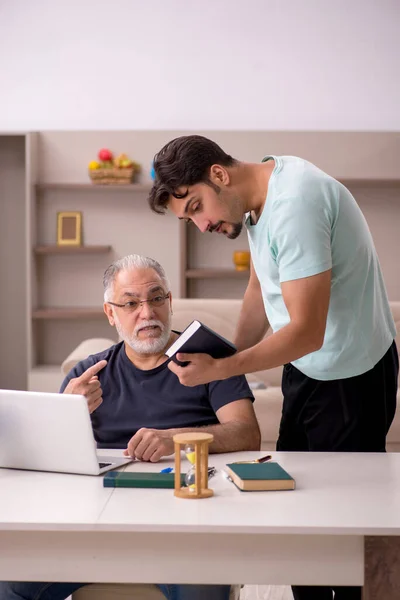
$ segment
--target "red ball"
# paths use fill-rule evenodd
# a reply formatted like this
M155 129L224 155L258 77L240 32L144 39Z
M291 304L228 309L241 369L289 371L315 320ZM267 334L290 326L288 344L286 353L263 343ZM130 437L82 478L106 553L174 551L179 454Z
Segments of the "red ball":
M99 159L104 162L108 161L112 161L113 157L112 152L109 150L104 148L99 151L98 156Z

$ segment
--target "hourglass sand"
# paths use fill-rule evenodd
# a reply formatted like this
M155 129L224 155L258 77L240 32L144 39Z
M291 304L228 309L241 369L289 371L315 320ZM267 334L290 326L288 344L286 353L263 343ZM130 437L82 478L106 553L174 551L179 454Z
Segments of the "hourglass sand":
M211 434L192 432L173 435L175 451L175 487L174 492L175 496L182 498L206 498L213 496L213 490L208 488L208 452L209 444L214 440ZM182 488L180 479L181 467L181 446L184 445L185 453L190 463L190 467L186 475L185 480L186 486Z

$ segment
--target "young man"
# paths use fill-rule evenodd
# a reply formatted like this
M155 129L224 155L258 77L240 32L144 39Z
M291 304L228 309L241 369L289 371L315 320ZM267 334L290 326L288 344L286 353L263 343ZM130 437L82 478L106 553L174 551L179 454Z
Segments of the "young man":
M90 356L76 365L65 378L60 392L84 395L87 399L96 441L99 448L124 448L126 454L143 461L155 462L174 452L173 435L178 432L191 431L196 428L213 434L214 440L210 447L210 452L226 452L244 450L260 450L260 433L252 402L254 398L243 376L189 388L182 386L168 367L168 360L164 352L179 335L171 330L172 298L165 272L157 261L137 255L130 255L110 265L104 276L104 310L111 325L115 327L123 341L98 354ZM78 583L2 582L0 586L0 600L63 600L84 584ZM158 585L168 600L229 600L230 585Z
M171 141L154 158L155 181L149 199L151 210L162 214L169 208L178 218L191 221L203 232L218 232L234 240L240 233L245 218L252 260L251 270L237 331L236 343L240 352L229 358L217 360L202 354L190 355L190 366L183 368L171 363L169 367L186 386L284 365L282 388L284 400L277 450L301 451L385 451L386 435L395 414L398 370L398 356L394 340L396 333L377 256L368 226L353 196L343 185L307 161L291 156L266 156L260 164L239 162L226 153L214 142L201 136L184 136ZM296 600L332 599L332 589L293 588ZM362 598L360 588L337 588L334 600ZM274 334L263 339L270 325ZM180 354L178 359L187 360L188 355Z

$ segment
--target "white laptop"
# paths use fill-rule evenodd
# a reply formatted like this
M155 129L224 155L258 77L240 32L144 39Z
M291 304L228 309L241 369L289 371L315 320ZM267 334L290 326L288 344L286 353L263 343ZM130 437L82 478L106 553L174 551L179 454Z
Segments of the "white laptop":
M80 395L4 390L0 390L0 467L9 468L93 475L98 475L130 462L131 458L112 456L98 456L90 419L86 398Z

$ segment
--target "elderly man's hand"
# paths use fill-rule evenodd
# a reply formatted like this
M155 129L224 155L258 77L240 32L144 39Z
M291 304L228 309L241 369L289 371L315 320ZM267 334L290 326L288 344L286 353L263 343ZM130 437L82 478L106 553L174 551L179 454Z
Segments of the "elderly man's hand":
M63 393L85 395L87 402L90 414L97 409L103 401L102 396L102 390L100 382L98 378L97 373L106 366L107 362L106 360L102 360L90 367L80 376L70 380Z
M177 359L182 362L190 361L188 365L184 367L180 366L173 361L169 362L168 366L171 371L177 375L181 384L189 387L193 387L197 385L205 384L219 379L217 365L219 361L204 353L177 353Z
M144 461L157 462L164 456L172 455L174 451L174 445L171 433L167 430L159 430L155 429L141 428L137 432L130 440L126 450L124 450L124 455Z

